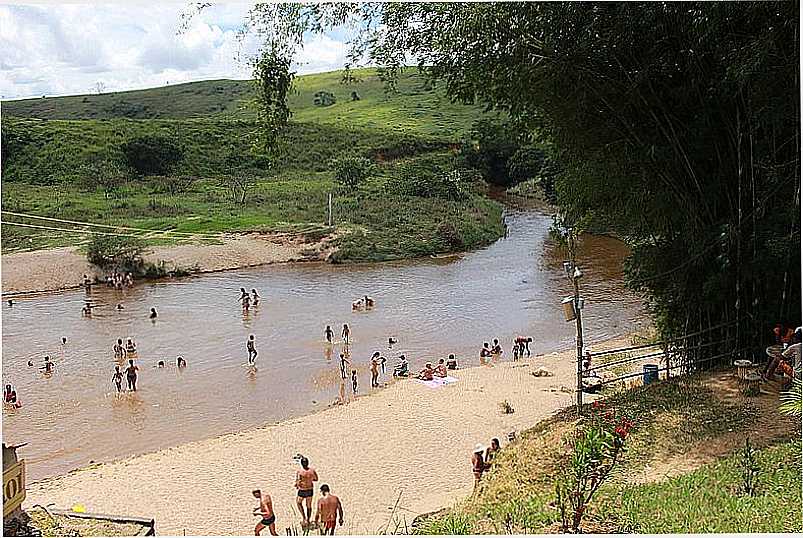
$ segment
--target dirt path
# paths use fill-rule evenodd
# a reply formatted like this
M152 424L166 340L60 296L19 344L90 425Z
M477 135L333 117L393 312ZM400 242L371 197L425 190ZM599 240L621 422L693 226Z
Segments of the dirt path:
M189 268L197 264L201 272L209 272L267 264L295 261L322 260L328 256L324 242L310 243L304 242L303 236L249 234L226 237L221 244L192 244L152 247L145 257L146 261L154 262L165 261L168 266ZM74 247L59 248L3 255L0 261L2 276L2 290L4 294L11 293L57 290L79 286L83 274L101 276Z

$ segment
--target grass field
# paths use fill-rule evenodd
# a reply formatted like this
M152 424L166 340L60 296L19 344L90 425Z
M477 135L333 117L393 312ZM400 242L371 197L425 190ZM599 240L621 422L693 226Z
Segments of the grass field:
M327 196L334 193L333 222L341 231L335 262L399 259L473 248L489 243L502 235L501 206L484 198L482 183L467 184L468 195L460 200L411 195L395 187L411 165L423 163L440 175L453 169L453 151L473 121L483 113L478 107L450 103L439 89L430 89L414 70L408 70L400 80L397 93L388 94L373 70L357 70L358 82L341 85L341 71L298 77L290 103L295 116L284 134L282 155L272 167L251 163L250 140L256 126L247 81L210 81L128 92L3 102L3 141L14 140L4 150L2 203L5 210L72 220L187 232L266 231L325 225L327 218ZM120 156L120 145L134 136L156 134L175 140L184 150L183 162L167 177L135 177L107 196L85 167L94 154ZM79 235L3 226L3 252L75 244L85 240ZM362 187L348 192L335 184L331 162L336 158L353 153L375 161L375 173ZM256 179L244 205L233 201L229 178L247 166ZM313 105L313 94L323 90L336 94L337 103L326 107ZM179 193L166 188L178 177L185 179ZM232 169L232 154L241 168ZM17 217L16 222L41 223ZM354 90L361 99L349 99Z
M624 533L791 532L800 532L803 528L801 517L800 426L787 418L788 430L764 442L757 454L759 473L757 493L752 497L741 492L742 476L739 450L747 437L766 427L765 419L782 420L773 409L763 411L744 401L720 397L699 378L683 378L620 392L606 399L607 407L633 417L636 427L628 438L623 461L613 479L601 488L584 521L585 532ZM415 530L421 534L499 534L553 532L559 527L560 515L554 507L554 481L561 466L562 439L571 434L575 421L573 411L569 410L521 435L520 439L504 448L474 496L451 509L425 519ZM682 468L669 478L662 479L660 474L699 456L700 447L738 438L722 457L686 470Z

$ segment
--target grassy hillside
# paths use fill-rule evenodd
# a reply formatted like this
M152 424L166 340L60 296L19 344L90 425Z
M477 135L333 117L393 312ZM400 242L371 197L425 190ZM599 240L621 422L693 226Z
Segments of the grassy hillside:
M632 417L636 425L628 437L620 466L612 480L601 487L580 528L586 532L616 533L800 532L803 528L801 517L800 420L777 414L777 396L766 394L753 400L742 397L730 371L682 378L625 391L606 398L607 408ZM573 435L577 416L572 408L522 434L518 440L503 448L473 496L455 507L425 519L415 527L420 534L500 534L557 532L561 516L555 506L555 480L564 465L564 440ZM754 496L741 492L743 468L740 451L747 436L757 449L758 486Z
M428 89L412 69L401 78L397 93L388 94L373 70L360 70L358 83L340 84L341 72L298 77L291 105L296 115L284 134L282 157L271 168L253 159L249 144L256 126L252 112L246 107L250 89L247 81L211 81L113 94L3 102L3 209L71 220L194 232L217 231L267 231L326 223L326 197L333 192L335 224L342 230L337 261L388 260L472 248L489 243L502 233L500 206L483 198L483 184L471 180L464 185L465 196L445 199L403 188L423 173L442 177L455 167L451 149L481 112L478 108L448 103L440 91ZM183 147L183 161L166 177L133 177L111 193L105 192L88 166L94 156L104 155L122 162L121 145L141 135L166 137ZM72 233L48 233L19 227L3 226L3 251L75 244L85 239ZM334 182L333 159L354 154L366 157L376 164L369 180L357 190L345 190ZM247 172L257 177L244 205L233 200L229 179ZM325 107L313 105L313 94L323 90L336 94L337 104ZM358 91L360 100L350 101L351 91ZM183 186L178 191L170 189L178 180Z

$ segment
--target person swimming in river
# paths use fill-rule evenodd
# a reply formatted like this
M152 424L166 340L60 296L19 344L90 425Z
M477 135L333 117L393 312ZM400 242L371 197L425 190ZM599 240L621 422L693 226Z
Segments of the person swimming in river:
M348 325L349 324L344 324L343 327L342 331L342 335L343 341L345 345L349 345L350 341L350 329Z
M260 296L255 288L252 288L251 292L252 298L252 303L255 307L259 304Z
M115 384L117 392L120 393L122 392L122 385L123 375L120 369L120 365L115 366L115 371L112 378L112 382Z
M258 353L255 347L255 338L253 334L248 337L249 338L247 342L248 360L248 364L253 366Z
M155 308L151 308L150 311L149 319L152 321L155 321L158 315Z
M388 340L388 349L392 349L392 346L397 343L398 343L398 340L392 337L389 337Z
M129 365L126 369L126 374L128 389L130 391L136 391L137 373L138 367L134 365L133 359L129 359Z
M333 340L334 333L330 325L327 325L325 331L325 337L326 341L330 344L334 341Z
M351 366L351 362L344 353L340 353L340 363L339 361L340 366L341 378L346 380L347 366Z
M180 356L178 356L177 359L177 367L180 369L186 367L186 361Z
M124 305L123 307L122 303L118 303L116 307L117 310L121 310L124 309Z
M20 408L22 406L21 401L18 400L17 394L15 388L10 384L6 384L4 391L4 403L7 405L12 406L16 408Z

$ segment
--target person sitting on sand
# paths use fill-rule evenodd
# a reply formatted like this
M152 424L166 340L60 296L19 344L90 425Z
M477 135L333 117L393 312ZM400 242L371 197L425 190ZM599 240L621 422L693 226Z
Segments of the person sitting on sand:
M115 365L115 371L113 375L112 380L116 387L118 393L122 392L122 377L123 379L122 373L120 370L120 365Z
M333 340L334 333L330 325L327 325L325 331L325 337L326 341L330 344L334 341Z
M485 452L485 470L491 469L490 468L493 460L496 454L500 449L500 442L498 438L493 438L490 445Z
M251 292L252 296L252 302L253 306L257 306L259 302L260 296L255 288L252 288Z
M129 359L129 365L126 369L126 376L127 380L128 390L132 391L136 391L137 373L138 367L134 365L133 359Z
M352 373L351 378L353 394L356 395L358 382L357 374L357 370L352 370Z
M254 514L262 517L261 521L255 526L255 535L259 536L262 530L267 527L271 535L278 536L275 526L276 519L273 510L271 497L267 493L263 493L258 489L252 490L252 495L259 500L259 507L254 509Z
M525 353L529 358L530 354L529 344L534 340L530 337L519 336L513 341L519 345L520 356L523 357Z
M421 380L429 381L433 380L434 373L434 369L432 363L427 362L424 368L418 374L417 378Z
M478 486L483 473L485 469L485 464L483 454L485 451L485 447L479 443L475 448L472 455L472 470L475 478L474 489Z
M396 377L408 377L409 373L409 367L408 362L404 354L399 356L400 362L394 367L393 376Z
M346 380L347 366L351 366L351 363L344 353L340 353L340 366L341 378Z
M349 345L350 341L350 329L348 325L349 324L344 324L343 327L342 331L342 335L343 341L345 345Z
M341 502L337 496L330 494L330 488L326 483L320 487L321 497L318 502L315 518L315 523L319 528L322 524L321 535L334 535L337 521L341 527L343 526L344 514Z
M447 371L446 367L444 363L445 362L443 358L440 358L437 365L434 370L434 376L443 378L447 377Z
M299 461L302 469L297 472L294 486L297 490L296 504L302 516L302 528L306 529L309 525L312 514L312 498L314 494L314 482L319 480L316 470L310 467L308 458L302 456Z
M182 368L186 367L186 361L180 356L178 356L177 359L177 366L178 368Z
M455 370L458 368L458 364L456 358L454 354L450 354L446 362L447 369L451 370Z
M480 360L481 364L484 364L488 358L490 358L491 354L491 350L488 343L486 342L482 344L484 345L480 351Z

